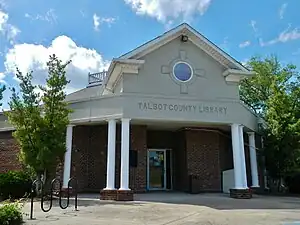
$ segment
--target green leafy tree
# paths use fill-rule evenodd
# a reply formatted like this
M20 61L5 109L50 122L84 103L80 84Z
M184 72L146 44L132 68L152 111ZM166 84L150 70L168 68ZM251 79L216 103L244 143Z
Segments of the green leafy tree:
M300 122L299 118L300 114L300 82L299 73L295 65L290 64L283 66L275 56L271 56L264 59L257 57L252 58L248 63L249 68L256 72L256 75L241 82L240 91L241 100L253 110L258 115L262 117L265 121L266 125L262 132L264 140L264 151L266 166L270 176L274 179L280 180L285 178L298 171L300 167L300 144Z
M268 100L267 104L266 119L267 125L264 131L265 137L265 145L266 165L272 177L278 179L287 177L298 171L300 167L300 150L299 152L300 146L300 121L296 113L294 101L295 101L294 97L286 92L285 88L281 87L281 88L274 86L273 89L273 94Z
M256 75L249 79L245 79L241 82L240 89L240 97L243 102L248 106L257 114L263 117L265 116L266 109L267 105L266 105L269 98L273 94L273 90L272 86L273 84L279 87L286 87L295 79L299 76L295 65L289 64L285 66L282 66L277 57L272 55L272 56L266 58L254 57L250 59L246 66L250 69L254 71Z
M68 117L71 111L68 109L67 104L64 100L66 96L64 89L69 82L66 78L66 67L71 62L63 63L55 55L51 55L48 64L48 75L45 86L37 86L32 84L32 72L25 75L17 69L17 77L20 81L20 93L17 93L16 89L12 88L12 95L9 103L10 111L6 113L10 122L16 129L13 134L21 148L20 158L24 163L32 168L39 178L44 175L44 182L49 175L53 175L55 171L58 161L63 159L64 154L66 150L65 145L65 137L66 127L69 122Z
M1 88L0 86L0 102L3 98L3 93L6 89L6 87L4 84ZM0 104L1 107L3 105L1 101Z

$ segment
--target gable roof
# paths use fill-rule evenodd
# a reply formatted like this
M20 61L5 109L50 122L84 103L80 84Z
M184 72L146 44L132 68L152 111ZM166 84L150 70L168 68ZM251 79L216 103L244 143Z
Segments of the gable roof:
M210 41L208 39L186 23L183 23L178 26L151 40L131 51L119 57L119 59L139 59L143 56L182 35L187 35L190 41L191 41L201 49L220 63L228 69L235 69L243 71L248 72L249 70L239 62L216 45Z

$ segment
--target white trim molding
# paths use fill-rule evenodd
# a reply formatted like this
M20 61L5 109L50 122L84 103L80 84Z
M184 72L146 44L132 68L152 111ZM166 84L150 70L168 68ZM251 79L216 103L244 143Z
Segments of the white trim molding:
M2 127L4 128L0 128L0 132L14 131L17 130L13 127Z
M112 93L118 81L121 77L123 73L134 74L138 74L138 71L141 65L145 64L145 60L127 59L114 59L111 64L109 68L108 73L106 79L104 83L104 91L109 92L107 93Z
M75 119L71 119L70 122L75 125L78 124L84 123L101 122L107 121L113 119L118 119L122 118L123 114L113 114L115 115L104 116L92 117L88 117Z
M172 70L172 74L173 76L178 82L182 83L186 83L190 81L192 80L190 79L192 79L194 75L194 71L193 68L188 62L180 60L181 61L178 61L173 65ZM184 64L188 66L190 70L191 74L190 73L190 78L186 80L181 80L176 76L175 71L175 67L179 64Z
M251 77L255 75L255 73L251 71L243 71L235 69L228 69L223 72L223 76L225 77L226 82L233 82L238 83L242 80L246 78Z

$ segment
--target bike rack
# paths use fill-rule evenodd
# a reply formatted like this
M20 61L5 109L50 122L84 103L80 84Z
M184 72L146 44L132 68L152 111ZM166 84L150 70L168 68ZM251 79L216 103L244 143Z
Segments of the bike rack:
M33 209L34 189L37 183L40 183L41 185L42 194L41 197L41 208L43 212L48 212L52 209L53 203L53 194L54 184L58 182L59 184L59 205L61 209L65 209L69 207L70 199L70 184L73 180L75 184L73 189L75 193L75 211L78 211L77 206L78 208L78 204L77 185L77 180L74 179L76 178L70 178L68 182L67 193L67 202L65 206L62 205L62 186L61 181L57 178L56 178L51 181L50 198L50 204L48 209L45 209L44 206L44 190L42 181L37 179L32 183L31 192L31 204L30 217L31 221L33 218Z

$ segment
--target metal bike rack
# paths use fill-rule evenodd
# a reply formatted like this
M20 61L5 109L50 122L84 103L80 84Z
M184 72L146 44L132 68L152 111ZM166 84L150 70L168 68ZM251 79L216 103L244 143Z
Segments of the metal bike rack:
M59 184L59 205L61 209L65 209L69 207L70 199L70 185L73 181L74 183L72 190L74 191L75 197L75 211L77 211L78 204L77 185L77 180L74 178L70 178L68 182L67 193L67 202L65 206L62 205L62 186L61 181L57 178L56 178L51 181L50 198L50 204L48 209L45 209L44 206L44 190L42 181L37 179L32 183L31 192L31 203L30 218L32 221L33 217L33 208L34 190L37 183L40 183L41 185L42 194L41 195L41 208L43 212L48 212L52 209L53 203L53 194L54 184L58 182Z

